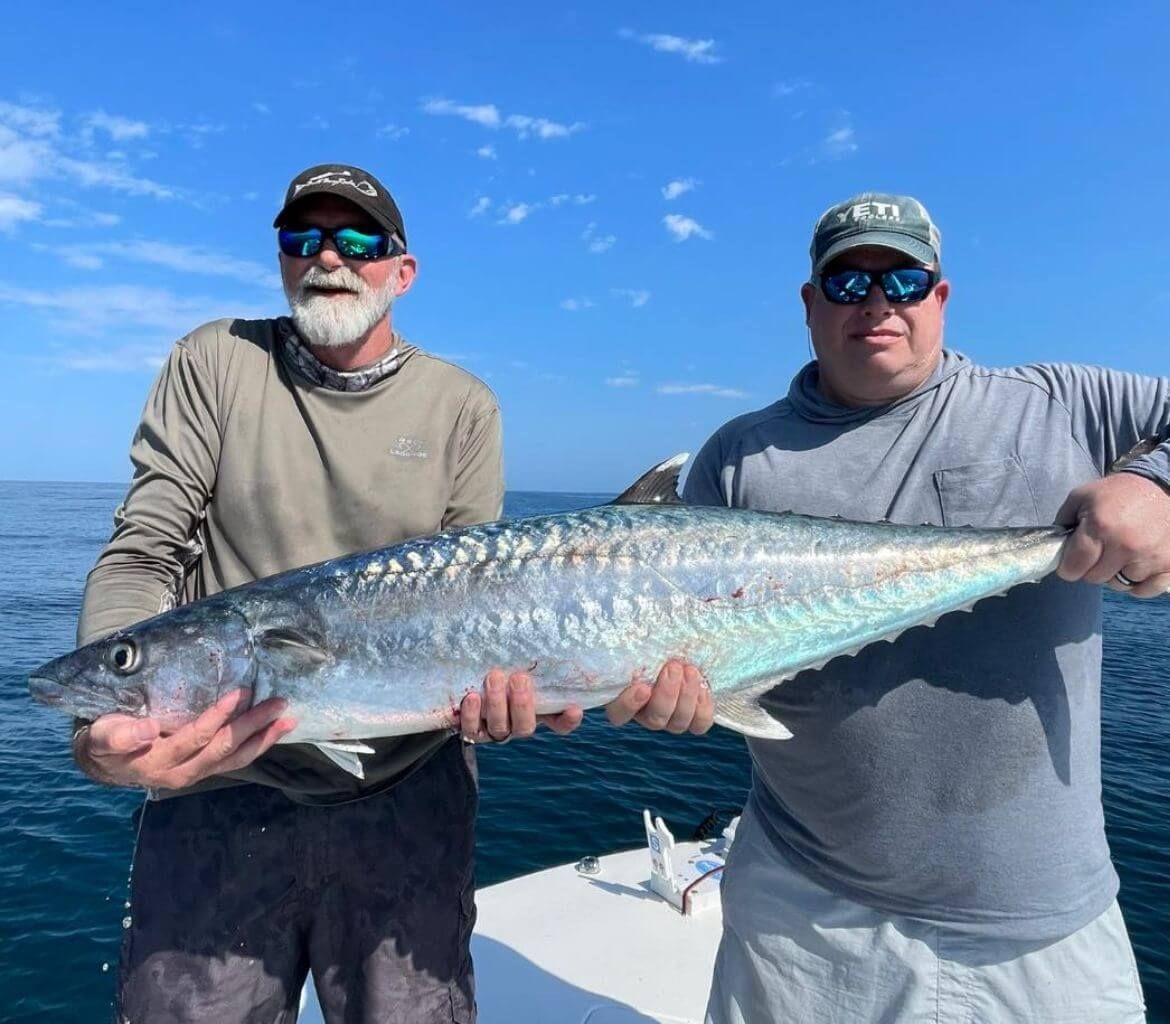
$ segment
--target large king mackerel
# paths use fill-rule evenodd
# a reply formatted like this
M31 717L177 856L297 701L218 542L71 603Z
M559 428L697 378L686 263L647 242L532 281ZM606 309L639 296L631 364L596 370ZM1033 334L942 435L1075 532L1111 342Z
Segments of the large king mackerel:
M528 669L534 677L540 713L606 704L638 673L649 679L667 657L683 657L701 668L716 697L716 722L749 735L783 739L791 733L757 703L763 692L800 672L1046 575L1057 566L1067 530L1057 527L981 529L869 524L791 514L683 505L675 492L682 456L655 467L612 505L460 529L283 573L203 599L114 634L44 665L29 680L34 697L87 719L113 710L186 721L234 687L251 688L254 702L278 694L299 725L281 741L315 743L349 771L360 774L361 739L453 728L462 697L494 666Z

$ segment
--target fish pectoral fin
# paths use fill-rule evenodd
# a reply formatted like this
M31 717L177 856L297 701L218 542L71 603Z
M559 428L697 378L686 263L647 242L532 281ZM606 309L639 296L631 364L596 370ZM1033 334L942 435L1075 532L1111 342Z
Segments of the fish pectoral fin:
M760 704L759 698L775 686L779 680L771 680L762 686L756 686L736 692L720 694L716 698L714 719L715 723L754 738L781 740L789 739L794 734Z
M305 632L287 627L278 627L265 630L256 637L256 643L266 655L315 667L327 661L329 656L316 639Z
M358 740L337 740L333 741L319 741L312 744L323 754L339 767L360 779L364 779L364 768L360 759L359 754L372 754L376 751L368 745Z
M625 491L614 500L611 504L683 504L677 490L679 474L690 453L680 453L656 466L647 472Z

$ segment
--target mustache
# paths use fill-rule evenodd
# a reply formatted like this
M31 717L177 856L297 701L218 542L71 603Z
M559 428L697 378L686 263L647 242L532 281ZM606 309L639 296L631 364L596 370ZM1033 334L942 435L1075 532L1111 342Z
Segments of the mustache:
M326 271L318 267L309 267L297 287L297 297L303 297L308 289L336 291L347 291L360 295L368 290L366 283L355 273L346 267L339 267L332 271Z

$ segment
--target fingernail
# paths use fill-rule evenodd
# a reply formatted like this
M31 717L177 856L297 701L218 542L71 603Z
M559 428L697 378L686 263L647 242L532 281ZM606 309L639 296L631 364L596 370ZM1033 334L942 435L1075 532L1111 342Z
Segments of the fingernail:
M527 677L521 676L512 680L511 684L513 692L518 694L523 693L527 693L530 687L530 683Z
M504 680L494 673L488 677L486 684L488 692L495 694L502 691L504 684Z
M158 733L154 722L144 721L135 722L134 735L135 740L139 742L148 742L154 739Z

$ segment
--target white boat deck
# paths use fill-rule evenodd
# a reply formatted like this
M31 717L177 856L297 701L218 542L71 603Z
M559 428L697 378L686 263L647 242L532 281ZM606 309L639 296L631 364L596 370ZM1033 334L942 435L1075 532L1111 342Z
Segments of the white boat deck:
M703 881L695 891L707 890L709 908L687 916L650 890L651 862L647 847L597 858L597 874L584 874L573 865L563 865L479 890L477 897L479 916L472 942L479 1024L701 1024L722 924L717 895L718 875ZM676 844L675 863L698 854L722 854L724 842ZM303 996L300 1024L323 1024L310 979Z

